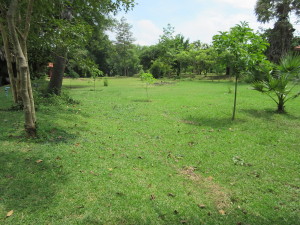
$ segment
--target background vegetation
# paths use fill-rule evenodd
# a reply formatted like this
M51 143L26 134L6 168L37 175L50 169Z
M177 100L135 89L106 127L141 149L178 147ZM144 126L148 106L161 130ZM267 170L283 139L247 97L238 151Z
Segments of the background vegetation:
M295 46L300 45L300 38L294 36L294 29L288 18L293 13L299 18L300 4L295 0L274 1L258 0L255 9L258 21L263 22L275 20L274 28L259 33L252 30L246 22L241 22L227 31L222 31L214 36L212 45L199 41L191 42L188 38L175 32L175 28L168 24L156 44L151 46L135 46L130 24L123 18L118 22L113 16L120 10L131 10L137 3L133 0L100 1L94 0L55 0L50 2L41 0L2 0L0 4L0 47L1 71L0 78L0 224L297 224L299 220L299 105L295 99L299 94L300 57L293 52ZM116 41L110 41L106 33L109 29L116 31Z

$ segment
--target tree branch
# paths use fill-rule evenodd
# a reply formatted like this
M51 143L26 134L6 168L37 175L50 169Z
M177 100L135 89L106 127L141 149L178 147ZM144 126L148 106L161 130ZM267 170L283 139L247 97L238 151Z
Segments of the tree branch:
M28 36L30 28L30 24L33 10L33 4L34 0L29 0L29 3L28 3L26 15L25 26L23 38L26 40Z

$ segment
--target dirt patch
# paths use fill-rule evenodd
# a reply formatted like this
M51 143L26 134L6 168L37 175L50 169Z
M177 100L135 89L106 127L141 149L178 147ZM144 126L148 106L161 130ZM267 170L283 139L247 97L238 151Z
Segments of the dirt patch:
M223 188L213 181L213 177L203 177L200 175L195 173L195 168L193 167L185 167L179 172L183 175L189 178L189 179L193 181L202 188L206 189L208 194L209 198L211 198L215 205L218 210L225 210L225 209L230 207L231 204L230 197L224 188Z

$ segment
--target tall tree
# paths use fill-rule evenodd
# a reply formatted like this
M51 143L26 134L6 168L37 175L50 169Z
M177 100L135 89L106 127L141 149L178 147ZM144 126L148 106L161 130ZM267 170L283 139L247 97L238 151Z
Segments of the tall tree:
M4 1L1 5L2 17L4 14L8 18L1 18L1 32L6 32L5 27L2 21L6 21L10 38L5 37L2 33L2 38L4 42L11 42L5 45L11 45L13 49L15 58L16 65L18 73L19 87L16 88L17 95L21 96L25 117L25 130L28 136L35 137L36 135L36 119L34 102L30 78L30 74L28 62L27 45L27 41L29 33L32 15L33 5L34 0L28 0L22 3L17 0L11 0L10 3ZM11 54L7 46L5 49L7 59L10 64L10 56L7 54ZM7 8L7 12L3 12L5 8ZM12 83L14 90L14 84Z
M183 54L180 52L184 51L187 51L189 46L189 39L185 39L184 35L179 34L175 35L175 28L168 24L166 28L163 28L163 35L160 36L159 44L158 44L161 49L161 54L159 58L161 62L170 67L176 72L177 76L180 76L182 67L182 59L181 61Z
M293 33L295 30L290 22L290 14L294 12L296 16L300 16L300 0L257 0L255 8L255 11L258 21L264 23L275 20L274 27L266 32L270 46L267 53L270 60L276 63L279 63L281 57L289 51L291 50L291 45L293 37Z
M73 16L91 20L95 25L98 21L93 20L98 17L95 15L108 15L111 13L115 13L119 10L123 9L127 10L134 6L134 0L108 0L104 1L92 0L75 0L71 1L67 0L54 0L50 2L41 0L1 0L0 4L1 14L1 19L0 17L2 39L4 40L3 31L8 31L10 38L6 38L9 42L9 46L12 46L16 60L17 68L20 79L20 95L23 102L25 117L25 130L29 136L36 136L36 123L35 110L30 78L30 73L28 61L27 42L31 25L38 26L42 18L51 22L53 18L57 18L66 5L74 10ZM45 33L52 30L44 30ZM32 17L32 13L37 16ZM53 31L56 27L51 27Z
M116 58L115 62L116 68L119 73L124 76L128 76L129 62L132 57L132 51L130 51L133 47L133 42L136 40L133 38L133 34L131 30L132 29L132 25L130 25L127 21L125 17L122 17L120 21L120 22L117 23L116 30L116 40L115 44L116 52Z
M63 24L64 23L68 24L69 23L76 27L77 21L83 21L91 26L101 25L103 22L110 14L115 13L122 9L126 11L130 9L134 6L134 0L109 0L105 1L91 0L55 0L60 2L62 6L60 12L56 12L56 18L59 16L58 20ZM64 45L58 47L58 53L54 64L53 75L50 81L49 86L49 92L56 94L60 94L61 89L62 85L63 76L66 65L67 59L68 47ZM81 41L83 39L77 38L73 40ZM54 6L56 3L50 3ZM76 35L76 31L74 34Z

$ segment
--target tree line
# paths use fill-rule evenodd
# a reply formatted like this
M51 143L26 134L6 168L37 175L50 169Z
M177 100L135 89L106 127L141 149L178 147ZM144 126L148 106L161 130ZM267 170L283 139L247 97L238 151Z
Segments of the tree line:
M192 75L213 73L231 75L236 78L236 88L241 75L248 74L252 81L261 81L265 79L269 71L280 62L281 57L300 43L300 38L293 35L295 30L289 20L289 16L293 12L299 19L300 11L300 4L298 0L258 0L255 7L255 11L258 21L265 23L271 20L275 21L274 27L261 33L254 32L245 21L227 31L221 32L213 37L213 43L209 45L198 41L192 42L181 34L175 34L175 28L168 24L159 39L157 44L150 46L143 46L135 45L131 27L124 17L118 22L113 16L120 10L130 11L136 4L134 0L108 0L100 2L96 0L55 0L51 1L35 0L2 0L0 4L0 25L1 35L0 44L3 48L7 70L13 95L14 102L24 109L25 117L25 130L29 136L36 136L36 121L34 101L34 97L32 93L31 80L42 77L47 73L47 62L54 62L53 72L47 90L51 94L60 95L63 77L95 77L100 75L113 76L130 76L149 71L155 78L168 77L180 77L183 73ZM116 31L116 41L111 41L105 31L113 29Z

